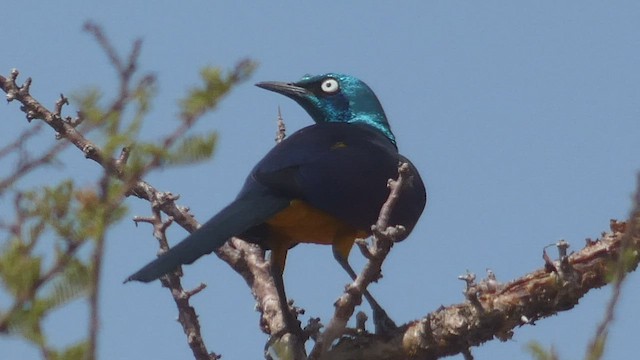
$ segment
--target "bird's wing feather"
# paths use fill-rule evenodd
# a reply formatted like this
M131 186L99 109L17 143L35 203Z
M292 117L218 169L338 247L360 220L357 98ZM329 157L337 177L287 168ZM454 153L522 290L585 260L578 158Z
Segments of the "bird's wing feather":
M322 210L359 229L366 230L376 221L381 205L389 194L386 185L388 179L397 177L397 168L399 156L394 145L381 134L370 126L340 123L326 123L316 125L300 130L275 147L254 169L251 176L252 184L258 183L283 196L303 200L313 207ZM245 186L245 190L250 190L252 186Z

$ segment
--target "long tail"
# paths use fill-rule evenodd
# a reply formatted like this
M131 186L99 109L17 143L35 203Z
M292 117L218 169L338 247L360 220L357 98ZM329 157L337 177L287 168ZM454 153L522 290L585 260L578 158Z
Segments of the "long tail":
M235 200L177 245L127 278L124 282L135 281L148 282L152 281L184 264L190 264L202 256L211 253L223 245L230 237L239 235L250 228L260 224L289 205L290 199L262 193L258 194L248 195Z

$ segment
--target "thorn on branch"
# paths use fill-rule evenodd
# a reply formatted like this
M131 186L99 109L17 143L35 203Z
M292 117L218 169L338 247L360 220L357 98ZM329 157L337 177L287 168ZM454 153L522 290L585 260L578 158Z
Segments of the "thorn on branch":
M567 250L570 246L568 242L564 240L560 240L554 244L547 245L543 250L543 258L545 262L545 270L548 272L553 272L557 273L560 278L566 281L573 281L580 277L580 274L575 271L573 267L569 262L569 258ZM559 254L559 268L556 264L549 256L546 251L547 247L556 246L558 250Z
M474 358L472 354L471 353L470 348L465 348L467 349L464 349L460 352L462 353L465 360L473 360Z
M615 219L610 219L610 230L615 233L625 233L627 230L627 223L623 221L621 222Z
M307 324L304 328L303 331L304 337L313 339L315 342L318 338L320 333L320 329L324 327L325 326L321 323L320 318L316 317L317 318L311 318L309 319Z
M28 110L26 114L26 119L30 122L37 117L34 111L30 110Z
M62 109L64 105L69 105L68 97L67 99L61 92L60 97L57 101L56 101L54 109L54 115L55 115L61 118Z
M121 174L124 172L124 168L127 162L130 155L130 148L128 147L123 147L121 150L120 155L116 161L115 162L116 171Z
M567 250L569 247L570 246L568 242L562 239L554 245L558 248L560 260L567 257Z
M487 269L487 277L480 282L477 286L479 291L483 294L494 294L501 290L504 286L499 282L497 281L495 273L491 269Z
M475 286L475 282L476 276L475 274L470 272L467 269L467 272L463 275L459 275L457 279L465 281L467 289L471 288L471 287Z
M30 90L31 82L32 84L32 79L31 77L27 77L27 78L22 86L19 87L19 94L23 96L28 95Z
M306 312L304 308L300 307L294 305L295 303L294 299L289 299L287 303L291 311L294 315L295 318L297 319Z
M548 255L546 251L546 248L554 245L549 245L544 248L543 249L543 259L545 263L544 265L545 271L550 272L548 273L554 272L558 272L558 271L555 265L551 259Z
M458 279L465 281L466 285L466 289L463 293L465 297L476 309L476 310L481 313L485 311L481 304L478 297L479 290L478 286L475 282L476 278L475 274L468 271L467 270L466 274L458 276Z
M16 83L17 77L19 76L19 72L18 69L14 68L13 68L10 73L10 79L15 85Z
M401 189L410 170L408 163L399 163L398 170L398 177L396 180L390 179L388 182L388 186L390 190L389 196L382 206L378 220L374 226L372 226L372 230L376 235L390 240L396 242L403 240L402 236L406 233L406 229L400 225L393 227L388 226L391 212L398 200Z
M88 144L84 146L82 150L85 155L85 158L89 158L93 157L96 153L97 150L96 149L92 144Z
M132 219L136 227L137 227L139 223L145 223L154 224L155 220L155 218L154 217L150 217L134 216L133 219Z
M75 119L70 118L72 117L67 117L67 122L74 128L75 128L83 122L85 118L84 113L81 111L77 111L76 115L77 114Z
M182 298L186 300L190 299L193 296L197 294L206 288L207 285L204 283L200 283L197 287L191 290L183 291L181 295Z
M364 312L360 311L356 314L356 331L361 334L367 333L366 332L366 323L368 319L367 315Z
M278 144L283 141L286 137L286 127L282 116L280 107L278 106L277 128L277 129L275 141Z
M180 198L180 196L179 195L175 195L170 192L158 192L152 202L152 208L155 210L159 209L169 203L174 202ZM183 212L185 211L183 208L179 209ZM188 211L188 208L185 210Z

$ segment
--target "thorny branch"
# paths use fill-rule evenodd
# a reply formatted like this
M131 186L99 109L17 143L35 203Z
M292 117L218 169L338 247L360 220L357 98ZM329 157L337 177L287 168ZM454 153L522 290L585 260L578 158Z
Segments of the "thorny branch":
M179 317L178 319L187 338L195 359L208 359L212 360L219 359L218 355L214 353L209 353L202 338L198 317L196 312L189 302L190 298L205 289L206 285L201 283L199 286L192 290L185 290L182 286L180 278L182 274L180 269L178 272L169 274L161 278L162 285L171 290L171 294L178 308ZM150 223L153 227L153 234L160 243L161 251L164 252L169 249L166 233L167 228L172 224L173 220L170 216L166 221L162 221L162 215L160 209L161 202L168 197L172 200L176 200L172 195L162 194L157 195L161 195L151 203L152 209L152 217L134 217L134 222L137 224L141 222Z
M464 278L468 281L465 303L443 307L418 320L405 324L387 337L369 334L358 337L343 337L327 354L328 358L341 360L357 358L376 359L435 359L460 353L472 359L469 348L497 338L503 340L511 339L515 328L534 323L539 320L573 308L588 291L605 286L611 279L612 269L616 275L635 270L640 260L640 197L636 196L634 207L627 222L618 222L612 219L610 232L602 234L601 238L595 241L588 239L585 248L570 255L566 255L565 242L559 242L560 260L545 263L543 267L506 284L498 284L493 274L489 273L488 278L476 285L473 274ZM613 315L613 309L619 295L619 282L614 282L614 292L604 320L593 343L602 346L601 336L605 336ZM639 178L636 192L640 195L640 182Z
M282 116L280 107L278 107L277 128L277 130L275 140L277 144L283 141L286 137L286 126Z
M42 124L38 124L32 127L25 130L18 136L17 140L12 143L6 145L0 149L0 158L17 151L22 154L24 151L24 146L27 141L34 136L39 133L42 129Z
M573 307L586 291L606 285L610 268L614 264L614 292L605 317L592 343L592 348L597 348L607 333L625 273L637 267L640 248L640 200L637 194L635 207L628 222L623 223L612 221L611 230L596 241L589 241L583 249L509 283L496 285L495 277L477 284L470 278L465 303L441 308L420 319L401 326L386 337L360 332L351 332L351 337L343 337L324 355L333 359L359 358L378 359L395 359L400 358L433 359L458 353L471 357L469 348L495 338L508 339L515 328ZM186 209L176 204L177 197L160 191L138 178L124 178L123 172L130 150L124 148L118 159L108 158L98 146L86 138L76 127L83 120L82 116L62 118L61 111L67 100L61 96L52 112L31 96L29 89L32 83L30 77L21 85L17 85L18 71L14 69L7 79L0 75L0 87L5 93L8 101L18 101L28 120L39 119L54 129L60 138L64 138L105 169L108 175L127 182L131 194L152 203L152 217L135 220L152 223L155 235L166 248L165 228L173 221L192 233L199 225ZM261 324L264 331L273 334L284 328L275 290L263 252L257 246L234 239L220 249L216 254L243 277L252 290L262 314ZM331 340L345 332L346 325L368 284L379 277L381 265L393 243L394 230L386 232L385 213L383 209L376 230L376 239L370 248L359 243L369 261L358 277L336 303L336 312L321 340L331 344ZM218 356L207 351L201 336L197 315L188 302L189 298L204 289L204 284L186 292L180 284L179 274L170 274L162 283L170 289L179 310L179 318L195 357L199 359L214 359ZM128 59L120 59L98 27L89 24L86 29L92 32L111 60L120 77L120 97L109 106L110 111L120 111L132 92L130 88L141 43L135 42ZM180 127L164 140L166 144L171 144L188 130L194 120L182 122ZM57 268L65 265L64 257L38 280L41 285ZM625 263L617 260L625 249L633 249L632 258ZM135 86L141 86L147 81L153 81L152 77L145 77ZM6 330L6 319L0 319L0 331ZM0 151L21 146L18 141ZM168 221L161 221L161 211L168 215ZM19 300L12 307L21 307L24 303ZM152 169L158 163L152 162L145 171ZM402 171L396 183L401 183Z
M96 162L111 176L126 182L124 188L130 189L129 194L156 204L157 208L189 232L195 231L200 225L186 208L177 205L175 201L177 197L170 196L137 177L124 177L123 168L130 150L124 148L119 159L108 158L101 148L84 136L76 127L84 120L81 113L75 118L68 117L63 118L60 113L66 101L57 101L53 112L32 97L29 91L32 81L29 77L21 86L17 82L19 72L14 68L8 77L0 76L0 87L6 94L7 102L17 101L22 104L21 108L30 122L38 118L55 130L58 138L63 138L83 152L85 157ZM263 253L257 246L237 240L233 240L222 247L215 253L243 277L252 290L262 314L261 322L264 330L271 332L284 328L284 322L276 301L271 301L278 296ZM120 80L120 92L116 100L109 106L105 116L111 113L120 111L136 90L129 89L139 52L140 43L136 42L126 63L120 59L97 26L88 23L85 29L94 34L107 53L117 70ZM198 291L184 292L180 284L179 276L170 275L168 283L171 294L190 294L189 296L179 295L180 300L176 302L179 312L179 318L188 337L188 342L194 353L203 355L197 359L214 359L216 355L207 351L201 336L190 336L199 333L199 326L197 315L186 312L189 297ZM164 146L170 146L194 124L196 118L185 119L178 128L163 141ZM242 62L237 65L234 77L240 78L250 64ZM145 76L136 85L136 89L145 86L154 80L151 76ZM142 172L148 171L158 163L155 159Z
M315 359L321 357L333 341L344 333L349 320L355 311L355 307L361 303L362 294L370 283L375 281L381 277L382 265L393 245L402 232L401 227L388 227L390 215L396 203L403 185L409 175L409 166L405 163L400 163L398 169L398 180L389 180L390 194L381 209L377 222L372 228L374 236L371 248L364 247L364 253L368 261L360 274L353 283L349 285L342 296L336 301L334 315L314 347L310 356Z
M0 178L0 196L21 178L42 165L49 164L53 161L55 157L69 143L63 142L59 142L54 144L37 156L33 158L26 150L26 145L29 140L40 132L42 128L41 123L22 132L16 141L0 149L0 158L6 156L11 153L17 152L19 157L16 167L7 178Z

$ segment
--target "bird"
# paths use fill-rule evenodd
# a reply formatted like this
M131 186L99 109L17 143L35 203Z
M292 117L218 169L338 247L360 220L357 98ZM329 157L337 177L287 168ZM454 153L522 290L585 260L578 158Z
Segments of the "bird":
M416 167L398 151L396 140L380 102L370 87L356 77L338 73L327 73L319 75L306 75L296 82L260 82L255 86L287 96L299 104L310 116L315 123L295 132L274 146L252 169L238 195L233 201L178 244L130 276L125 281L150 282L219 248L231 237L238 237L270 251L270 267L287 327L300 327L287 302L283 277L288 250L300 243L331 244L334 257L352 279L357 276L347 259L356 239L370 236L383 204L389 196L388 181L397 177L399 163L408 163L410 176L404 183L389 218L389 226L402 225L405 230L404 237L408 236L418 221L426 205L427 197L425 186ZM376 328L394 328L395 324L366 289L362 294L372 307Z

